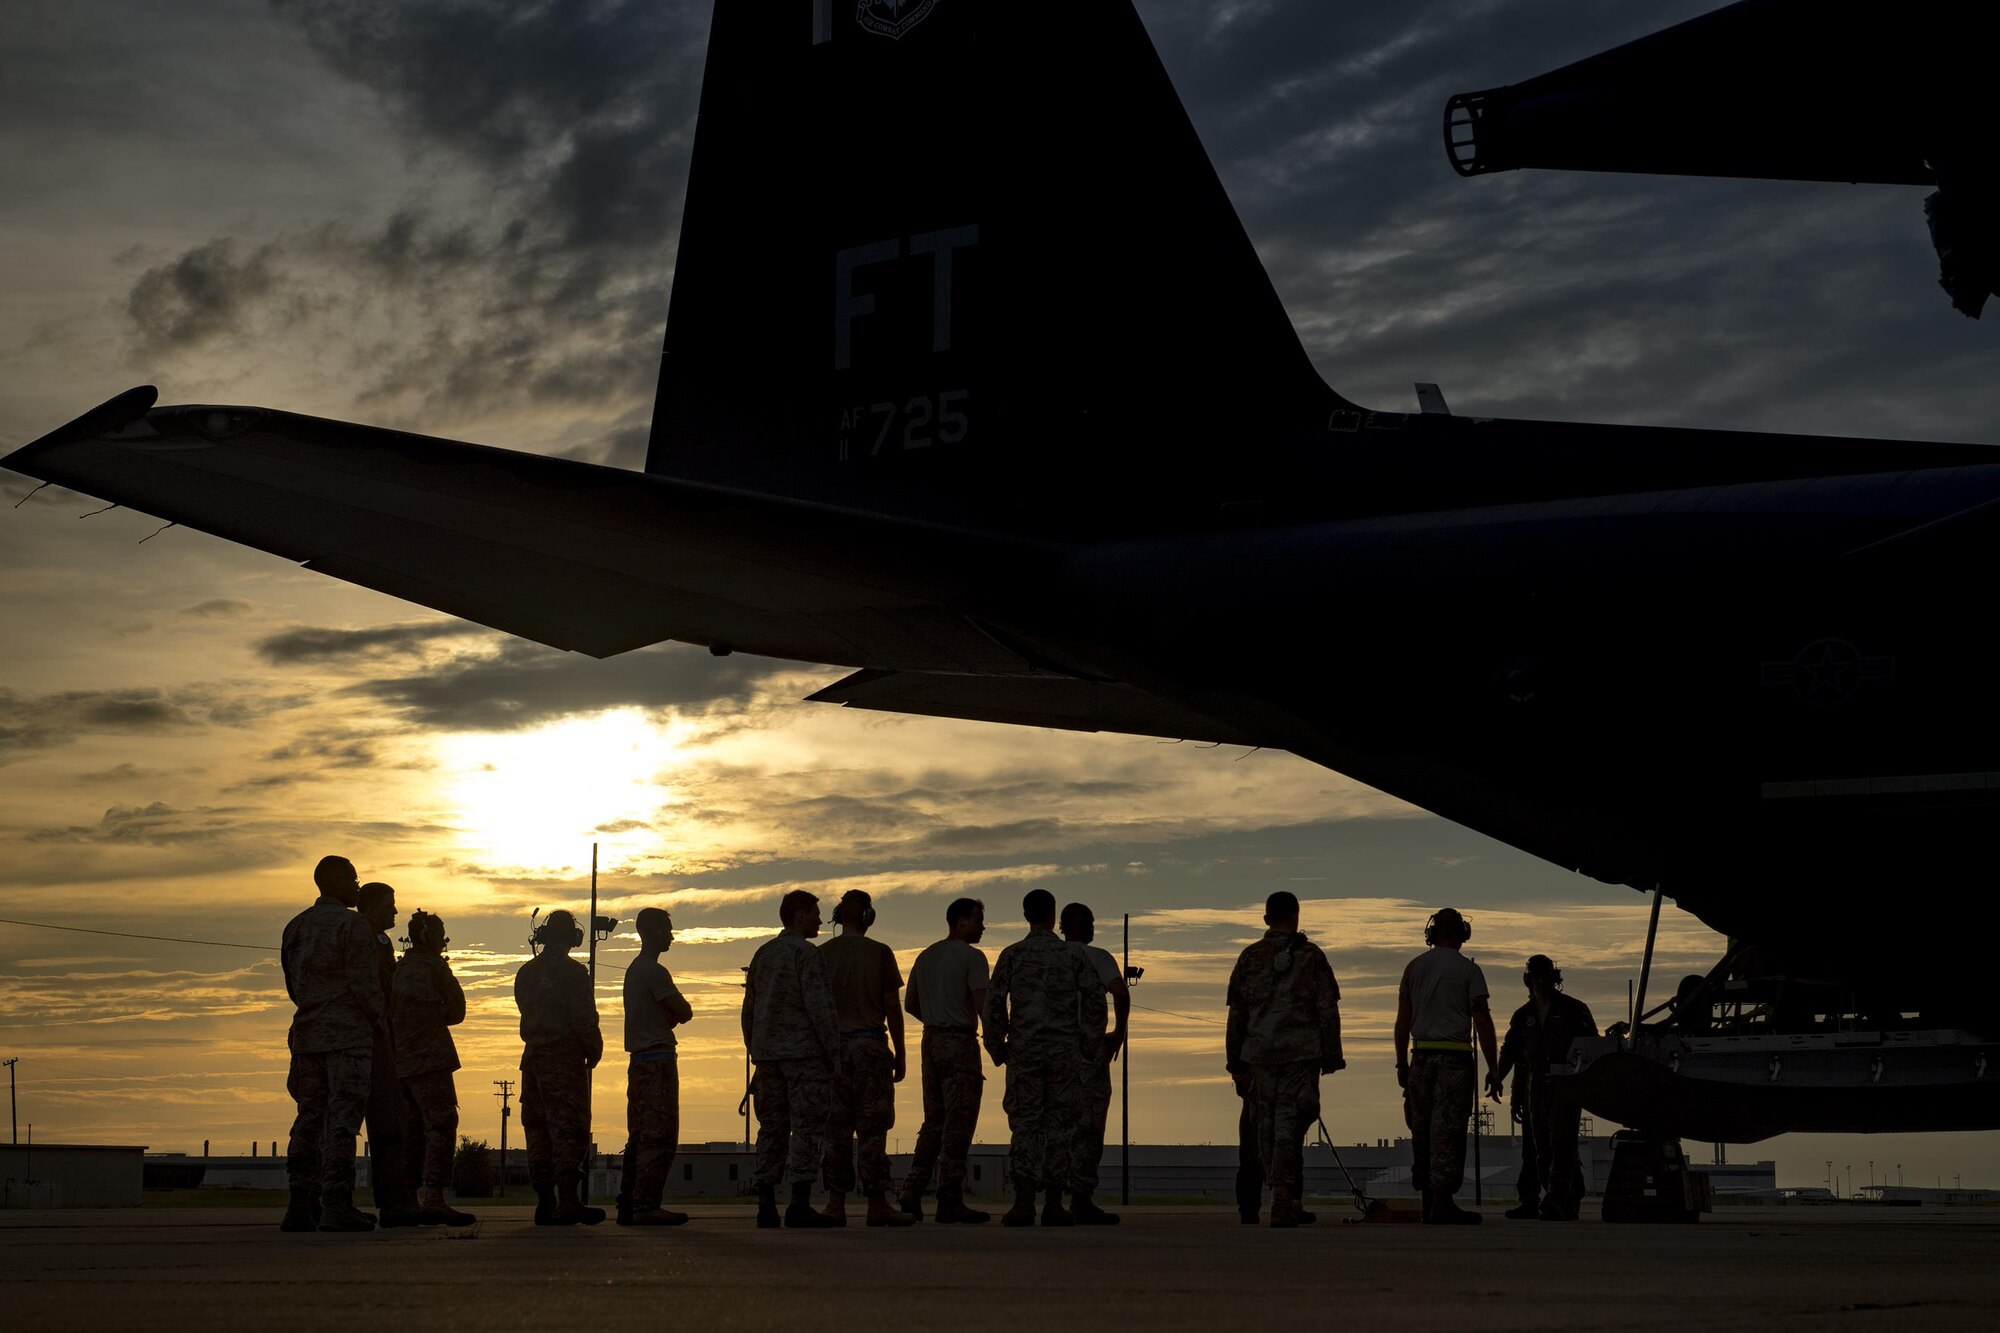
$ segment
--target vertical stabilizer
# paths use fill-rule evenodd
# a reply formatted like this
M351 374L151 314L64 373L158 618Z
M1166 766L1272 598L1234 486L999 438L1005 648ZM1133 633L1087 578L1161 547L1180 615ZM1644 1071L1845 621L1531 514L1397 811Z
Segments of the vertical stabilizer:
M1323 442L1328 413L1342 405L1312 368L1129 0L1037 5L993 0L717 0L648 467L653 472L926 519L1060 535L1184 527L1214 520L1222 506L1282 488L1290 455Z

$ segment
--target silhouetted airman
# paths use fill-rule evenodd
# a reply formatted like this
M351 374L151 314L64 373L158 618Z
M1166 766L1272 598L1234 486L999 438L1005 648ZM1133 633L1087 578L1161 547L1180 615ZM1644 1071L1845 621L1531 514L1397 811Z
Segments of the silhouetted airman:
M1111 1065L1125 1043L1130 1013L1130 995L1122 968L1109 952L1094 945L1094 915L1087 905L1073 902L1062 909L1060 924L1063 937L1085 955L1110 998L1114 1012L1113 1031L1106 1036L1100 1026L1094 1035L1086 1023L1083 1036L1087 1045L1080 1067L1083 1103L1071 1149L1071 1214L1078 1225L1115 1225L1121 1219L1095 1205L1092 1196L1098 1184L1107 1117L1112 1095Z
M541 952L516 971L515 993L524 1048L521 1066L521 1121L528 1144L531 1182L538 1198L535 1220L538 1225L595 1224L604 1220L604 1211L582 1203L582 1178L589 1134L589 1074L601 1060L603 1043L588 970L567 955L585 939L571 912L559 910L549 913L538 930Z
M449 1028L463 1022L466 1015L465 995L442 952L449 943L441 918L418 909L408 917L408 948L395 970L391 1006L396 1075L402 1083L403 1136L411 1179L421 1184L416 1198L419 1221L425 1225L470 1226L477 1218L447 1206L443 1192L450 1181L459 1120L453 1074L461 1065Z
M319 897L284 928L281 956L287 991L297 1010L287 1038L291 1054L287 1088L298 1107L286 1155L291 1198L280 1228L286 1231L364 1231L373 1229L374 1217L354 1208L354 1143L369 1099L372 1055L377 1037L385 1030L383 999L371 930L353 910L361 891L355 868L345 857L324 857L313 870Z
M635 922L642 952L627 969L623 986L625 1048L629 1054L627 1112L628 1138L624 1150L617 1219L620 1225L664 1226L686 1224L687 1214L662 1208L663 1194L677 1148L679 1125L679 1089L676 1027L691 1021L694 1013L661 960L673 943L672 919L665 910L649 907L640 911Z
M1033 1226L1037 1191L1047 1195L1040 1219L1045 1227L1075 1224L1061 1199L1071 1180L1072 1142L1084 1104L1080 1062L1101 1044L1106 1015L1105 987L1088 957L1056 935L1056 902L1049 892L1037 889L1025 896L1022 909L1030 928L1028 936L1000 952L983 1012L984 1042L993 1062L1007 1069L1003 1103L1011 1129L1010 1162L1016 1203L1002 1219L1005 1226Z
M1245 1100L1245 1117L1254 1117L1258 1164L1272 1194L1271 1227L1288 1228L1316 1219L1303 1211L1303 1138L1320 1114L1319 1079L1345 1067L1338 1008L1339 986L1323 951L1298 930L1300 909L1296 896L1282 891L1269 895L1264 914L1266 934L1240 954L1229 981L1226 1065ZM1252 1197L1247 1208L1254 1219L1256 1199Z
M976 946L984 932L983 904L972 898L959 898L946 907L947 937L927 947L913 963L905 995L905 1009L925 1025L921 1047L923 1120L900 1201L901 1212L920 1220L922 1197L937 1171L937 1221L941 1224L977 1224L989 1221L989 1213L968 1207L964 1201L967 1160L983 1094L984 1077L977 1030L990 984L987 958Z
M822 958L810 942L820 931L820 913L816 896L796 890L786 894L779 907L783 931L758 949L749 967L741 1019L743 1036L756 1069L752 1085L759 1124L754 1179L758 1200L757 1226L767 1228L780 1226L774 1195L781 1178L790 1182L790 1201L782 1225L798 1228L831 1227L841 1223L811 1208L811 1190L824 1162L834 1074L842 1054L834 1004Z

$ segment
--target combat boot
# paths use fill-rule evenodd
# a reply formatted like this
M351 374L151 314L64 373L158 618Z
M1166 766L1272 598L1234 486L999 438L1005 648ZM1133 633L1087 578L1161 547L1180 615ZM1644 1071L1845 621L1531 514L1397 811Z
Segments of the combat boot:
M1447 1225L1466 1225L1477 1224L1482 1221L1482 1214L1461 1209L1451 1195L1433 1194L1423 1219L1426 1224Z
M1032 1226L1035 1221L1035 1191L1032 1185L1016 1181L1014 1206L1002 1218L1003 1225L1009 1227L1021 1227Z
M970 1208L964 1203L961 1189L957 1187L939 1187L935 1218L937 1224L983 1224L990 1220L990 1213Z
M905 1191L898 1198L898 1208L901 1213L916 1222L921 1222L923 1218L922 1195L916 1192ZM939 1208L943 1206L943 1191L941 1187L939 1194Z
M1269 1227L1276 1229L1289 1229L1299 1226L1298 1209L1296 1203L1287 1189L1273 1188L1271 1205Z
M756 1218L756 1226L761 1229L774 1229L781 1226L781 1220L775 1204L775 1187L771 1185L757 1185L756 1190L758 1204Z
M616 1197L614 1219L617 1226L630 1226L634 1224L636 1212L631 1196L622 1190Z
M814 1209L811 1204L811 1181L793 1183L791 1201L785 1213L784 1223L787 1228L810 1229L839 1227L844 1225L844 1219L830 1217Z
M1075 1225L1075 1219L1062 1205L1062 1192L1058 1189L1049 1189L1046 1193L1046 1201L1041 1217L1041 1225L1045 1227L1067 1227Z
M551 1184L535 1184L533 1188L537 1198L533 1221L536 1226L555 1225L556 1200L555 1187Z
M426 1186L420 1192L418 1198L418 1212L423 1225L440 1225L456 1227L472 1226L477 1220L475 1216L452 1208L444 1202L442 1186Z
M1093 1201L1089 1192L1079 1191L1072 1196L1071 1213L1076 1226L1103 1226L1116 1225L1121 1221L1119 1216L1099 1208Z
M603 1209L585 1205L582 1199L580 1178L571 1177L558 1181L556 1206L551 1222L555 1225L596 1225L605 1220L606 1215Z
M821 1211L822 1215L834 1221L837 1225L845 1226L848 1220L844 1193L829 1191L827 1203Z
M906 1227L916 1225L917 1219L908 1216L890 1203L884 1192L877 1192L869 1195L866 1222L867 1227Z
M318 1228L322 1232L368 1232L375 1228L375 1217L354 1207L351 1191L328 1192L322 1195L322 1213Z
M290 1189L289 1204L280 1225L280 1231L291 1233L315 1232L318 1225L318 1190L311 1187L293 1185Z
M639 1226L674 1226L686 1224L690 1218L687 1214L662 1208L656 1204L649 1207L637 1207L633 1209L630 1225Z
M1541 1216L1538 1201L1528 1198L1523 1198L1515 1208L1507 1210L1503 1213L1503 1217L1513 1220L1535 1220Z
M378 1198L378 1227L385 1229L423 1226L420 1206L415 1195L395 1197L387 1200Z

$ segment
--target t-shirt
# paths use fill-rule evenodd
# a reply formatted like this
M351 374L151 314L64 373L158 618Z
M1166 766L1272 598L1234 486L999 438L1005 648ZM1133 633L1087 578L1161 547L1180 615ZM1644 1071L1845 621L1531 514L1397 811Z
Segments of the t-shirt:
M989 988L989 971L986 957L981 950L960 940L946 938L926 948L912 965L908 987L921 1009L920 1018L928 1026L976 1028L979 1016L972 1006L971 991Z
M1432 947L1405 966L1398 997L1408 996L1412 1007L1411 1037L1418 1042L1449 1042L1470 1049L1472 1038L1472 1014L1475 1001L1487 999L1489 991L1480 967L1455 948Z
M904 982L892 950L886 945L859 935L839 935L818 946L834 1001L837 1025L842 1033L883 1030L888 1010L897 1004L896 994Z
M1123 969L1111 953L1092 944L1078 944L1095 969L1107 993L1115 993L1123 983ZM1080 1017L1082 1012L1080 999L1079 1010Z
M1476 963L1455 949L1439 948L1418 954L1402 972L1402 988L1397 994L1410 996L1410 1040L1415 1041L1444 1041L1472 1050L1472 1003L1486 999L1486 975Z
M667 968L657 960L641 956L627 968L623 985L623 1003L625 1012L624 1047L627 1052L636 1053L676 1049L677 1041L673 1028L677 1023L689 1021L692 1016L691 1007L676 987Z

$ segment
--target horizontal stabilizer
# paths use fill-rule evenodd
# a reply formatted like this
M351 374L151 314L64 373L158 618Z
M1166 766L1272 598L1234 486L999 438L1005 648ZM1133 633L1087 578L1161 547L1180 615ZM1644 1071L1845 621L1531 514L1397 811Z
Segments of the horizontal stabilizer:
M669 639L783 658L851 666L998 673L1033 670L953 609L969 569L994 562L1021 569L1030 555L977 537L578 462L248 407L186 406L146 410L134 390L0 460L7 468L299 562L329 575L548 645L604 657Z
M1251 746L1261 744L1248 733L1122 683L1090 681L1071 677L1001 678L863 670L809 696L811 701L835 703L867 710L1089 732L1102 732Z

